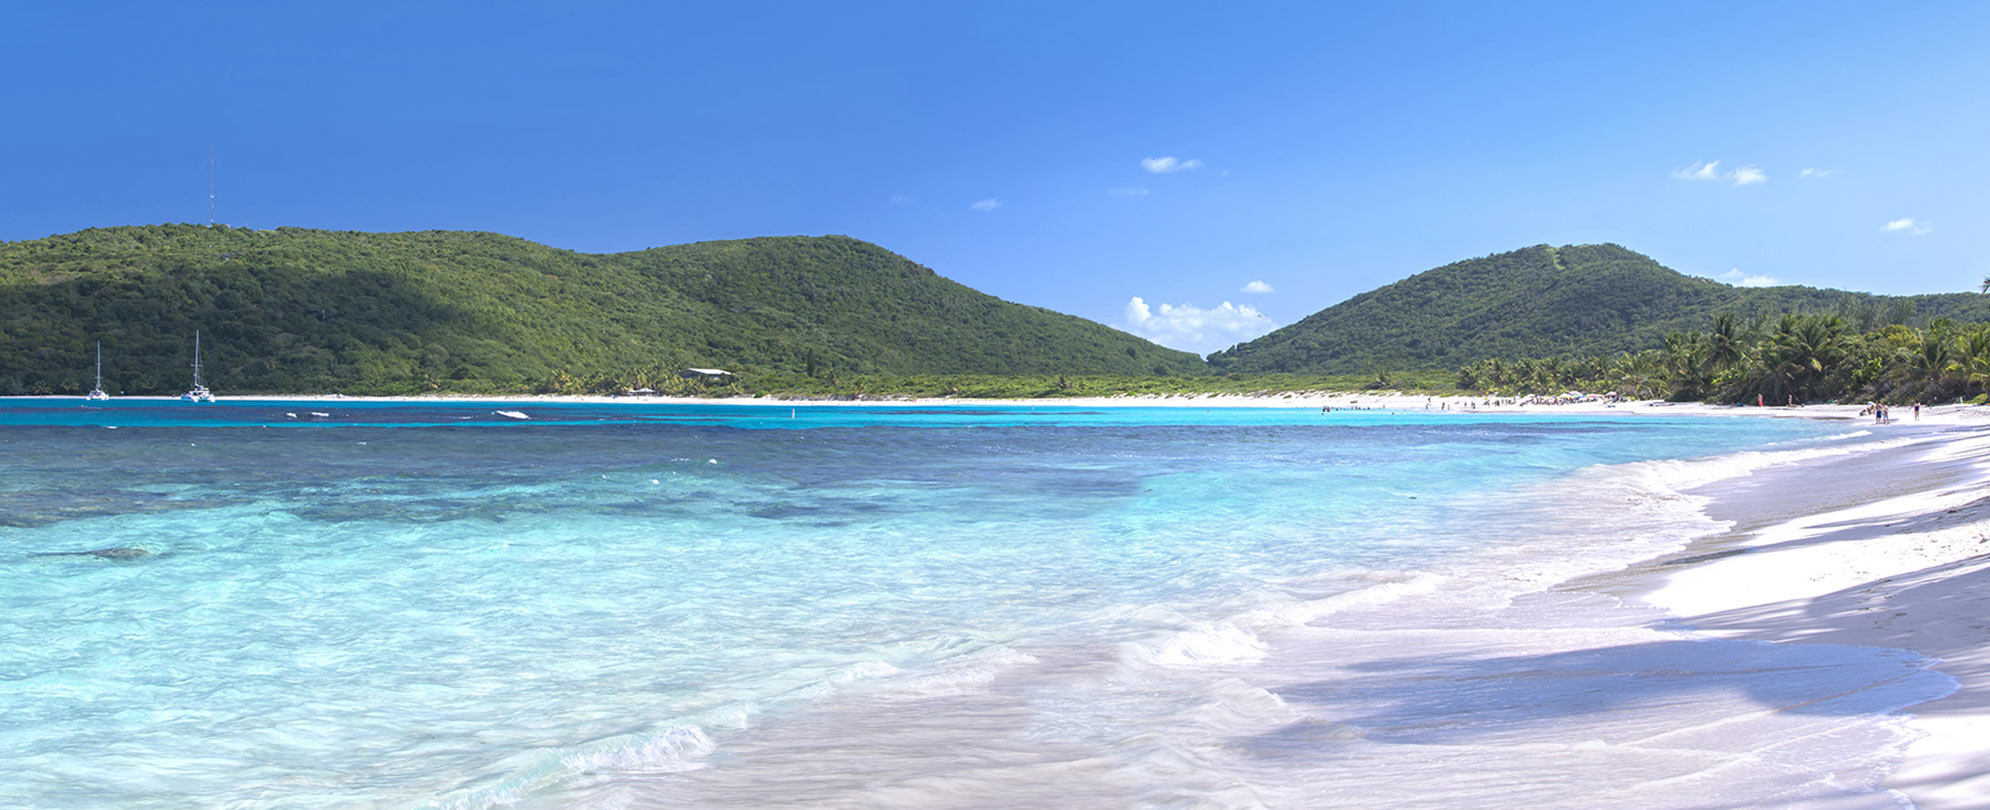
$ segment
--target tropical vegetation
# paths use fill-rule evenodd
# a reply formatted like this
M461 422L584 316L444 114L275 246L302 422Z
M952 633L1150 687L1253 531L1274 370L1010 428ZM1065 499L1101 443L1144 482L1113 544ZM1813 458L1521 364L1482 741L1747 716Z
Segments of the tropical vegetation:
M351 394L578 392L686 386L676 375L686 367L715 367L750 376L846 380L859 375L1012 374L1156 376L1206 373L1203 360L1084 319L989 297L875 245L845 237L775 237L678 245L620 254L586 255L497 234L460 232L374 233L163 225L97 229L0 245L0 394L80 394L91 387L92 348L103 342L105 386L115 393L177 393L188 385L194 333L201 330L207 382L223 392L341 392Z
M1820 401L1938 402L1969 398L1982 401L1990 376L1990 324L1961 324L1942 318L1919 328L1896 323L1861 332L1840 313L1786 314L1772 318L1744 319L1730 313L1719 313L1707 330L1673 332L1658 349L1571 358L1487 359L1461 367L1456 382L1459 389L1506 394L1558 394L1572 390L1619 393L1627 397L1786 405Z
M1990 321L1990 299L1971 293L1893 297L1797 286L1739 287L1675 272L1645 256L1613 244L1554 247L1543 245L1450 264L1356 296L1257 339L1209 356L1211 367L1224 372L1359 373L1375 369L1456 368L1490 358L1595 357L1660 348L1669 334L1705 329L1721 311L1750 322L1796 312L1839 313L1851 330L1863 333L1888 324L1924 324L1943 317L1957 322Z

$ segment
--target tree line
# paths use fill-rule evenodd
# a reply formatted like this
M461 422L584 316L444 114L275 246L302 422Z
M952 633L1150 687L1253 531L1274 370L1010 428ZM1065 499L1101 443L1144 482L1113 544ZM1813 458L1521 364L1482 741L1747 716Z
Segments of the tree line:
M1487 359L1458 369L1457 386L1463 390L1523 395L1613 391L1629 397L1697 401L1782 404L1826 401L1937 402L1973 397L1981 401L1990 378L1990 324L1963 324L1940 318L1919 327L1893 323L1862 331L1842 314L1798 313L1751 320L1720 312L1707 330L1671 332L1660 349L1572 358Z

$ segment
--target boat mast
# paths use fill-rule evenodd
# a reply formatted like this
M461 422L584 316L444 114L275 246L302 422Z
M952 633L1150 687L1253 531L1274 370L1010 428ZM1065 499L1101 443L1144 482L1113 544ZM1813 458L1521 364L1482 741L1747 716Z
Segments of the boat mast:
M196 336L196 343L194 360L193 365L193 382L196 389L201 388L200 375L200 361L199 356L200 348L200 334L197 329Z
M96 347L96 377L95 390L102 390L101 379L101 341L98 341Z

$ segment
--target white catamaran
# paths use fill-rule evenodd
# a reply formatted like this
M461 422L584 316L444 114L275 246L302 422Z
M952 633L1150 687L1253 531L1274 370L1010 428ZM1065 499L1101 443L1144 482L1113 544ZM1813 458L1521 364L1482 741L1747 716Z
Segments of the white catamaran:
M86 399L91 401L106 400L111 398L103 389L101 375L101 341L97 341L96 350L96 381L94 387L86 394Z
M179 398L184 401L195 402L214 402L214 396L200 381L200 341L199 334L197 330L193 367L193 387Z

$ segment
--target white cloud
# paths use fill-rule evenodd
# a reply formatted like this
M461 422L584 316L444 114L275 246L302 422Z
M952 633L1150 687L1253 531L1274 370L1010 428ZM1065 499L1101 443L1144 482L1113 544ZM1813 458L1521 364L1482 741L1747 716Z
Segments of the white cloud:
M1264 281L1258 280L1254 280L1249 282L1240 289L1240 292L1249 293L1257 293L1261 294L1274 292L1273 287Z
M1799 173L1799 178L1815 178L1819 179L1831 177L1838 173L1837 169L1802 168Z
M1718 160L1710 162L1696 163L1687 168L1674 170L1672 174L1673 179L1692 180L1718 180L1720 176L1718 172Z
M1205 309L1186 304L1149 306L1140 296L1129 299L1124 311L1127 330L1162 345L1203 355L1260 336L1276 329L1276 324L1253 307L1234 305L1227 301L1216 307Z
M1763 183L1768 180L1766 173L1752 165L1745 165L1733 170L1724 172L1719 169L1719 160L1707 162L1697 162L1686 168L1674 170L1670 175L1675 179L1697 181L1709 181L1726 182L1736 186L1743 186Z
M1157 174L1164 174L1197 169L1202 166L1202 161L1198 159L1179 159L1173 156L1164 156L1156 158L1146 158L1141 160L1141 165L1147 172Z
M991 198L978 201L969 206L972 210L980 212L991 212L1003 206L1003 202L995 198Z
M1733 279L1732 284L1741 287L1766 287L1777 286L1781 284L1780 280L1775 277L1767 275L1754 275L1746 274L1735 268L1722 275L1722 279Z
M1932 231L1934 226L1924 223L1917 222L1914 218L1909 217L1890 221L1882 226L1881 230L1891 232L1906 232L1916 236L1923 235Z
M1149 189L1145 187L1135 187L1114 188L1107 190L1109 194L1117 196L1143 196L1149 194Z

